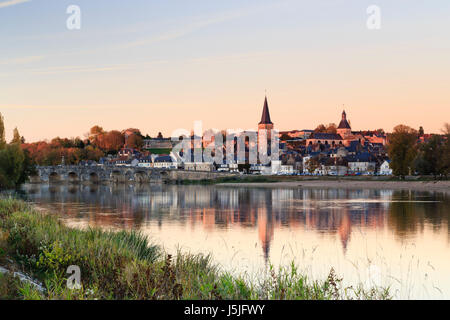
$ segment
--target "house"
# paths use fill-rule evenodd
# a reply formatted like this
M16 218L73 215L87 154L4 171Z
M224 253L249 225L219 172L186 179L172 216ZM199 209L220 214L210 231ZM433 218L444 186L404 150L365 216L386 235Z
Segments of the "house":
M367 153L362 153L352 156L347 157L348 163L348 169L349 173L353 173L358 174L356 173L365 174L374 174L376 170L376 162L374 158L368 153L366 152Z
M338 134L332 133L322 133L316 132L312 134L311 134L307 140L306 141L306 146L310 146L318 144L322 144L326 146L334 148L335 147L339 146L343 146L343 141L342 137Z
M294 166L292 165L281 165L280 169L279 174L284 175L292 175L296 173L296 170L294 170Z
M322 172L326 175L338 176L342 176L346 175L348 171L348 167L343 165L326 165L322 166Z
M184 165L184 169L190 171L207 171L209 172L214 171L215 168L213 163L211 162L185 162ZM226 170L221 170L224 171Z
M131 164L131 160L129 160L129 158L125 156L123 156L112 160L111 163L116 166L130 166Z
M392 175L392 169L390 167L390 160L385 160L381 165L379 170L379 174L382 175Z
M138 161L137 165L138 167L149 168L153 166L153 162L151 156L145 156L137 159Z
M271 163L270 169L270 173L274 175L277 174L279 174L281 172L281 168L282 164L281 160L272 160Z
M131 148L122 148L118 153L118 157L126 157L131 158L139 156L139 154L140 154L138 150Z
M176 169L177 167L176 161L175 163L170 155L162 155L161 156L155 157L153 161L153 168L164 169Z

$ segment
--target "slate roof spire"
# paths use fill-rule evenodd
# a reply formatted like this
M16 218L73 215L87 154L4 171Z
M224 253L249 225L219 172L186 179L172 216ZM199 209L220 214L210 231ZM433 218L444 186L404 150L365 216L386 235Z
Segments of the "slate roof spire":
M267 96L265 96L265 98L262 115L260 124L273 124L271 121L270 116L267 99Z
M339 124L338 129L351 129L351 128L346 118L346 114L345 109L342 113L342 119Z

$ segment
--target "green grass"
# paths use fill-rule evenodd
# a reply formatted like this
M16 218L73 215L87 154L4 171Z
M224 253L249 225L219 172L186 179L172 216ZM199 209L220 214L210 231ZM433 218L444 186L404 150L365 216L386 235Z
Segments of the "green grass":
M257 283L250 283L241 277L236 277L220 270L218 266L212 263L210 256L192 254L179 252L173 257L164 253L158 246L152 245L141 233L124 231L116 232L104 231L97 229L82 230L69 228L61 223L56 217L38 212L23 202L9 198L0 200L0 265L12 270L19 270L42 283L45 291L41 292L34 286L13 276L9 273L0 275L0 299L193 299L385 299L389 298L389 291L383 288L363 289L360 285L355 288L342 288L340 279L331 271L330 276L322 281L312 281L297 271L294 265L276 271L272 270L268 276L262 276ZM80 267L82 285L81 289L69 289L66 284L68 275L66 271L69 265L76 265Z
M147 150L153 154L168 154L166 155L170 154L170 153L172 149L170 148L152 148Z

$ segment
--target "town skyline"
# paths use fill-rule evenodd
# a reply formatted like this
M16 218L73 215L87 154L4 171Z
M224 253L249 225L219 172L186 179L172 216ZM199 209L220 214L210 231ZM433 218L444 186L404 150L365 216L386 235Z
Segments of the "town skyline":
M0 38L0 111L6 119L7 140L15 126L29 142L57 137L81 137L92 125L100 125L107 130L133 127L155 136L160 130L166 137L176 128L190 128L195 120L202 120L205 128L254 128L266 88L271 106L271 114L279 130L312 129L319 124L337 122L343 106L351 117L353 130L374 130L381 128L388 132L400 122L417 129L422 125L427 133L439 133L442 127L450 118L448 87L450 72L448 37L450 4L444 0L433 6L417 1L410 1L407 5L381 0L377 3L381 11L381 28L373 31L367 28L367 7L373 3L365 1L340 1L330 4L293 1L232 1L211 3L201 0L188 4L182 1L159 3L137 0L127 7L111 1L77 1L82 16L80 30L69 30L66 26L68 1L0 1Z
M74 138L87 139L89 133L89 129L95 126L99 126L106 131L118 130L119 131L124 131L128 128L135 128L140 130L143 136L148 135L153 138L157 137L161 133L166 138L171 138L171 134L178 129L184 129L193 132L194 128L194 122L199 120L194 120L189 128L188 124L182 128L176 128L170 132L163 130L165 129L155 128L147 131L138 127L126 126L119 128L109 128L104 126L100 123L92 123L82 134L66 136L59 135L33 140L28 139L22 132L21 128L7 122L5 124L5 135L7 140L13 139L13 129L17 128L21 134L29 144L30 143L50 140L57 137L62 138ZM338 126L340 119L333 121L323 121L308 127L301 127L286 129L282 129L278 127L278 120L277 122L277 126L272 129L278 133L309 130L313 131L321 125L326 125L324 126L333 125ZM219 130L217 131L229 130L258 131L258 125L255 125L242 128L230 126L226 128L215 128L205 127L201 121L203 134L204 133L210 130ZM350 118L348 119L351 124L351 132L357 132L374 131L382 129L387 133L393 132L391 130L387 130L381 126L377 126L370 128L359 128L356 124L356 130ZM445 123L441 123L443 124L437 132L428 131L424 128L426 134L443 134L443 131ZM347 110L351 109L342 104L340 113L348 114ZM267 106L268 98L266 94L263 108ZM405 124L398 122L394 127L399 124ZM255 116L255 119L258 119L259 116ZM423 126L420 125L416 130ZM256 120L252 121L256 124ZM271 109L270 108L272 114L272 107Z

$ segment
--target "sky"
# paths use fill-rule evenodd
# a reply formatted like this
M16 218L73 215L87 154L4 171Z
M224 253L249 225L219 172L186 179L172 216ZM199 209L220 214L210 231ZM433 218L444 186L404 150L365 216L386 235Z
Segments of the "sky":
M260 119L264 98L267 93L272 120L277 130L314 129L318 124L339 123L343 107L354 130L382 128L390 132L395 125L402 123L417 128L422 125L426 132L439 133L445 122L450 122L450 0L423 1L419 0L321 0L313 1L291 0L73 0L0 0L0 111L4 118L8 140L16 126L28 142L57 137L82 137L94 125L100 125L106 130L134 127L154 137L159 131L168 136L176 129L192 129L196 120L202 121L204 129L255 129ZM81 11L81 29L69 30L66 23L70 15L66 11L69 5L78 5ZM372 30L367 27L369 5L376 5L381 9L380 29Z

